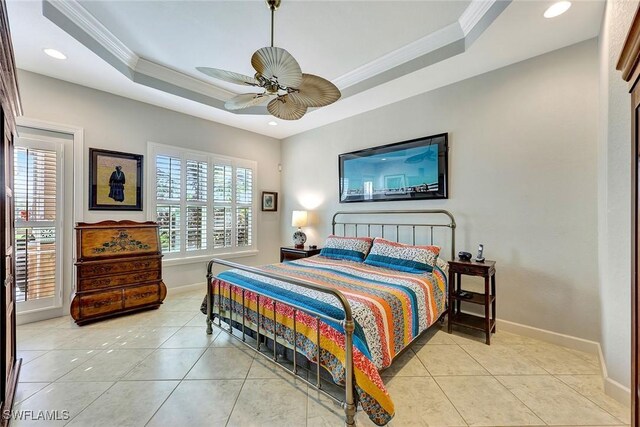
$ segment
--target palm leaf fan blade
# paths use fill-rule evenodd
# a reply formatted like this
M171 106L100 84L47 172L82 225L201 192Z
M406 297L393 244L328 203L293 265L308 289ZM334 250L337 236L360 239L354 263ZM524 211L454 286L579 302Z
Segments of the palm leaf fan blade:
M260 85L258 81L253 77L248 76L230 71L206 67L196 67L196 69L202 73L211 77L235 84L256 86Z
M293 56L287 50L277 47L263 47L255 52L251 59L251 64L256 71L267 79L276 79L281 86L297 88L302 82L302 74L300 66Z
M267 110L274 116L284 120L297 120L304 116L307 111L307 107L293 102L288 97L288 95L284 95L272 100L267 106Z
M302 81L296 91L289 93L289 98L296 103L308 107L321 107L329 105L336 101L341 97L341 93L335 85L329 81L321 77L310 74L302 74Z
M232 111L262 104L267 101L270 97L260 94L256 94L250 93L248 94L242 94L234 97L225 102L225 108Z

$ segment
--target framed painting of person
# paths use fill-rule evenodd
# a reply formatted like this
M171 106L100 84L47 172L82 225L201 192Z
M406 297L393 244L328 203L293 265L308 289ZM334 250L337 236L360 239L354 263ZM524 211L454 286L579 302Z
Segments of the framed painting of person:
M123 210L142 211L142 183L143 155L89 148L89 210Z

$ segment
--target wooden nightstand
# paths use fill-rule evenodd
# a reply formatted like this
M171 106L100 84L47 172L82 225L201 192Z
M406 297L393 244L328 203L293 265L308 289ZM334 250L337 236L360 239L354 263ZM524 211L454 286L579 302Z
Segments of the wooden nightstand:
M495 333L496 327L495 323L496 313L495 261L486 260L482 263L473 261L464 261L456 260L449 262L449 302L448 325L448 332L452 334L452 328L454 324L484 331L486 335L486 344L490 345L491 333ZM484 277L484 293L464 291L461 288L461 276L464 275ZM484 306L484 317L461 312L461 302L466 302ZM460 292L465 292L470 296L467 298L460 296Z
M292 246L286 247L280 247L280 262L286 261L290 261L298 259L309 257L320 254L321 248L310 249L307 245L303 248L296 248Z

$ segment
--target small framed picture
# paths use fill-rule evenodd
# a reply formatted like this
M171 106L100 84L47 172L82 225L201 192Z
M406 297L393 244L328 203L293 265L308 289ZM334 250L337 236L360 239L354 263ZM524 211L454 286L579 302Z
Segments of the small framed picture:
M262 191L262 211L270 211L274 212L277 211L277 207L278 193L276 192L270 192Z
M89 210L119 210L142 211L143 155L89 148Z

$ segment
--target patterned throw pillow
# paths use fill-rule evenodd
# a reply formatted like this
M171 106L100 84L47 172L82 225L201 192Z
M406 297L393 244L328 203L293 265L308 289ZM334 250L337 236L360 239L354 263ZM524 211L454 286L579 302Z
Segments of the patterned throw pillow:
M412 246L394 242L379 238L375 238L373 245L364 263L372 265L406 272L417 273L431 272L436 264L440 249L438 246Z
M343 259L361 262L365 259L372 245L373 239L368 237L345 237L330 235L327 239L319 255L326 257L336 259Z

